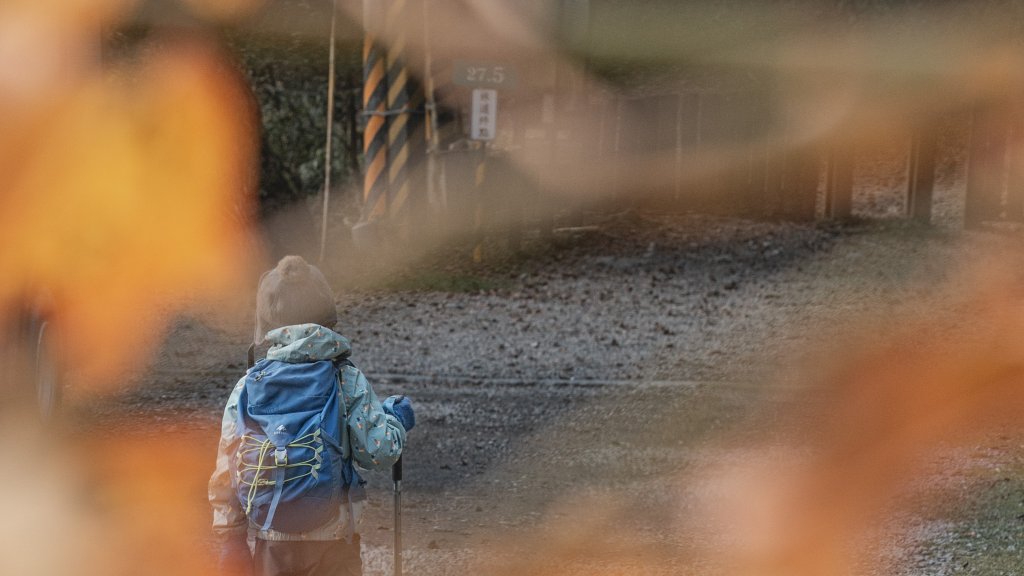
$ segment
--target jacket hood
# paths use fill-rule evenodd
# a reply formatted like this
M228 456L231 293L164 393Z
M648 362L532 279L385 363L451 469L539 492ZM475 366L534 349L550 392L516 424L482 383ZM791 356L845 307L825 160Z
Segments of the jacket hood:
M317 324L302 324L282 327L272 330L266 334L266 340L272 344L266 355L266 359L295 363L340 359L351 355L351 349L349 341L344 337L334 331Z

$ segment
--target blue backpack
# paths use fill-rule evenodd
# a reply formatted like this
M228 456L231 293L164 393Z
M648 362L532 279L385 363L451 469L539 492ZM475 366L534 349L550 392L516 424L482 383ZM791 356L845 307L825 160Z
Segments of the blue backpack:
M263 530L271 529L291 533L309 531L337 518L341 504L350 486L361 486L362 482L349 462L343 460L341 446L343 419L338 370L333 362L291 363L263 359L248 371L240 397L237 424L241 442L235 457L237 497L249 519Z

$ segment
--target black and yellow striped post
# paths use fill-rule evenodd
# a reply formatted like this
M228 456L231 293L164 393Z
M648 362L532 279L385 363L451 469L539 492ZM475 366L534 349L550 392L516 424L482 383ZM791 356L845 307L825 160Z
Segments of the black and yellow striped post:
M364 20L365 34L363 52L363 112L366 123L363 138L364 165L363 208L360 225L365 225L374 223L387 215L388 193L388 150L387 81L385 53L376 39L376 15L373 7L376 3L368 1L364 3Z
M390 45L387 54L387 103L389 118L387 137L388 182L389 190L388 213L391 221L398 221L404 213L410 194L409 177L410 147L409 135L411 112L409 97L409 77L405 59L406 41L406 26L404 20L407 10L407 0L391 0L387 10L386 23Z

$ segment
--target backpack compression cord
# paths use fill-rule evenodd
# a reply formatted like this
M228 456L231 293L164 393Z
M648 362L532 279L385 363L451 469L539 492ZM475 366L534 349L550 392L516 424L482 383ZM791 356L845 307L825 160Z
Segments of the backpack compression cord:
M292 482L308 476L317 479L322 461L323 442L320 438L320 428L281 448L274 448L273 464L264 464L274 444L268 439L261 440L251 435L243 436L239 456L241 464L238 474L238 483L249 487L245 510L246 515L250 514L253 500L260 486L275 486L278 481L259 477L264 472L270 473L279 468L309 468L306 472L285 478L284 483ZM314 456L304 461L289 464L287 457L287 449L308 449ZM254 464L249 464L250 457L253 452L258 453ZM253 472L251 482L245 480L248 472ZM267 525L272 521L273 510L267 518Z

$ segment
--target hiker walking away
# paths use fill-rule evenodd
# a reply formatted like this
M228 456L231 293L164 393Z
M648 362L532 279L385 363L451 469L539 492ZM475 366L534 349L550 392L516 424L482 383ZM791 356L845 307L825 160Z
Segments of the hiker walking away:
M256 574L262 576L362 575L358 521L366 491L355 465L367 469L386 469L398 460L415 418L409 398L394 395L381 403L363 374L351 363L349 341L334 330L337 319L333 295L320 271L298 256L285 256L274 269L262 275L258 291L255 343L269 342L266 358L253 365L231 391L224 412L216 468L209 482L209 498L213 508L213 529L221 548L221 572L225 574Z

